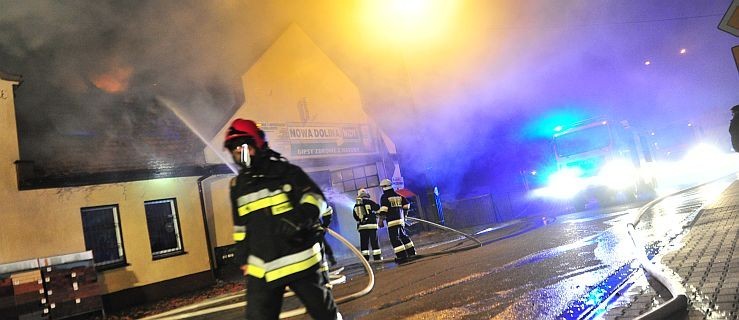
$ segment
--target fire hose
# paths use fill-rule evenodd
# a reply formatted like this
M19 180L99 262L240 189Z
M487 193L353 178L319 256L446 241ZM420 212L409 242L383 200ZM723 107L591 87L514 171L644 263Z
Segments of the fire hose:
M374 288L374 274L370 266L370 263L363 257L362 253L358 250L347 240L331 229L326 229L330 235L341 241L346 246L358 257L369 276L369 283L363 290L347 296L341 297L336 299L336 303L338 304L350 301L356 299L369 293ZM441 229L454 232L460 234L469 239L474 241L479 245L468 248L460 248L454 251L471 249L482 246L482 243L476 238L470 235L455 229L451 228L422 219L411 217L406 217L406 219L414 221L428 224ZM280 319L301 315L306 313L306 308L301 308L283 312L280 315ZM420 255L423 256L431 256L429 255Z
M374 274L368 261L365 260L361 252L354 247L349 241L334 231L327 228L328 233L339 240L357 256L361 262L367 273L369 278L368 285L363 290L349 295L337 298L335 300L337 304L347 302L356 299L369 293L374 288ZM306 308L300 308L295 310L285 311L280 314L280 319L301 315L306 313Z
M454 232L462 235L465 237L474 241L481 247L483 244L476 238L471 235L468 234L455 229L451 228L435 223L425 220L417 218L411 217L406 217L407 221L408 220L425 223L436 227L445 230Z
M183 319L247 306L244 301L222 306L213 307L187 313L185 312L201 308L237 298L244 294L244 289L242 291L220 297L201 303L187 306L144 318L141 320L168 319ZM360 260L369 277L367 286L358 292L334 299L337 304L347 302L356 299L369 293L374 287L374 274L369 262L365 260L361 252L354 247L349 241L331 229L326 229L329 234L337 239L350 249L355 256ZM460 248L453 251L458 251L470 249L482 246L482 242L473 236L455 229L425 220L412 217L406 217L406 219L422 223L428 224L437 228L453 232L461 235L468 239L472 240L478 244L468 248ZM280 318L287 318L305 314L306 310L304 307L287 311L280 313ZM287 292L283 297L288 297L294 295L292 292ZM425 254L420 256L429 256L437 254Z
M213 307L187 313L182 313L192 310L230 300L243 295L245 291L242 291L217 298L201 303L187 306L144 318L140 320L169 319L184 319L201 315L238 308L247 306L245 301L222 306ZM368 275L368 285L363 289L358 292L345 296L334 299L337 304L347 302L356 299L369 293L374 288L374 274L370 265L364 258L361 252L354 247L348 240L332 230L327 228L328 233L337 239L350 249L360 260ZM306 308L299 308L283 312L279 316L281 319L306 314ZM284 296L292 296L293 292L287 292Z
M362 290L353 294L335 299L337 304L338 304L350 301L356 299L369 293L374 288L374 274L368 261L364 259L362 253L358 250L346 239L331 229L326 229L328 233L338 239L358 257L366 271L369 277L368 285ZM477 246L466 248L461 248L454 251L465 250L482 246L482 243L476 238L468 234L455 229L451 228L422 219L411 217L406 217L406 219L414 221L428 224L441 229L457 233L476 242ZM279 315L281 319L301 315L306 313L306 308L301 308L283 312ZM421 255L425 257L429 255Z
M670 280L663 270L651 262L644 251L644 245L640 240L636 232L635 227L639 222L642 216L657 203L668 197L703 187L710 184L737 175L733 173L730 175L724 176L692 187L665 195L651 201L640 208L634 221L627 224L628 232L635 247L637 252L637 259L648 274L664 285L673 297L658 307L636 318L642 320L663 319L677 311L686 309L689 302L685 288L679 283Z
M416 257L419 258L434 256L472 249L480 247L484 244L473 236L455 229L448 227L432 222L418 218L410 217L405 216L405 219L418 222L424 223L440 229L450 231L461 235L467 238L472 240L478 244L476 245L451 250L447 250L442 252L421 254L417 254ZM391 262L394 260L382 260L378 261L372 261L371 264L382 264Z

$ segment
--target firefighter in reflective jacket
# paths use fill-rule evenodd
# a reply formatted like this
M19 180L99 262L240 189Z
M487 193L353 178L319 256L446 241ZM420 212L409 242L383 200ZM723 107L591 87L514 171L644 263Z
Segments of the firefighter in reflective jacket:
M403 263L413 258L416 254L413 242L407 235L404 230L405 222L404 212L410 208L410 204L407 199L395 192L389 179L384 179L380 182L380 186L383 190L383 194L381 198L380 205L379 214L384 217L387 222L389 238L393 248L398 263Z
M380 206L370 199L369 193L364 189L359 189L357 196L356 203L354 207L353 214L354 218L357 222L357 229L360 235L360 243L361 253L368 262L371 255L375 261L382 260L380 248L377 235L378 223L376 212L379 210Z
M232 122L225 139L225 145L241 168L237 177L232 180L230 193L233 210L234 238L237 244L236 260L241 263L246 279L247 304L246 319L278 319L286 286L290 287L303 303L311 316L316 319L341 319L334 300L327 273L328 267L323 257L320 241L323 234L318 217L328 209L322 192L303 170L292 164L268 147L263 131L251 120L237 119Z

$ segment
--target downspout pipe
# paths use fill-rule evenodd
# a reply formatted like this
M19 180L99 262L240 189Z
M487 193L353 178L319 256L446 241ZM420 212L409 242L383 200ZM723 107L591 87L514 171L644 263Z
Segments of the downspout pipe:
M210 177L214 175L213 170L207 170L207 173L197 179L197 183L199 196L204 228L205 233L205 237L209 261L210 269L211 276L215 279L215 269L216 269L214 256L208 219L205 202L205 197L202 182Z

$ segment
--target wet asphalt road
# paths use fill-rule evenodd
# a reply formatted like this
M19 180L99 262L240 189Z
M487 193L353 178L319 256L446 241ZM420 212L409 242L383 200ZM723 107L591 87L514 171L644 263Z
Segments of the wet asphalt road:
M599 212L561 217L556 220L531 219L509 228L483 235L479 238L487 244L482 247L462 252L426 258L409 265L378 273L376 287L369 295L339 306L346 318L381 319L457 319L461 318L540 319L555 319L570 302L587 293L589 289L630 258L619 256L621 242L617 239L625 237L625 228L616 227L636 211L632 210L606 214ZM338 297L358 287L350 283L335 289ZM512 237L505 237L522 229L528 231Z
M375 287L369 294L338 306L345 319L553 319L568 318L566 312L575 302L582 305L601 303L602 297L594 296L595 288L621 267L630 265L634 258L633 247L626 231L626 224L633 221L637 215L637 208L623 208L603 211L593 211L548 218L534 217L520 220L510 226L476 235L485 244L481 247L446 254L447 250L475 246L471 241L449 243L431 248L425 246L440 239L413 239L420 252L429 256L399 267L393 263L375 266ZM669 239L691 220L691 216L708 198L699 190L683 195L669 198L645 213L637 227L655 250L667 245ZM349 267L345 273L351 278L347 283L336 286L334 292L337 298L362 290L367 284L367 277L357 269ZM242 319L244 310L240 308L198 317L195 319ZM283 311L299 307L295 297L286 299ZM464 230L473 234L482 228ZM448 239L457 239L456 235L448 233ZM307 316L299 316L292 319L307 319Z

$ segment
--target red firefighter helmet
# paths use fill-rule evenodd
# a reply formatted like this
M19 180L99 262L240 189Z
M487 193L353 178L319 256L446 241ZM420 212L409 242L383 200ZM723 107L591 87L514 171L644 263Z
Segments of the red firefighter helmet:
M226 134L224 145L227 149L232 149L239 145L241 145L245 143L260 150L265 146L265 137L264 132L260 129L254 121L245 119L237 118L231 124Z

